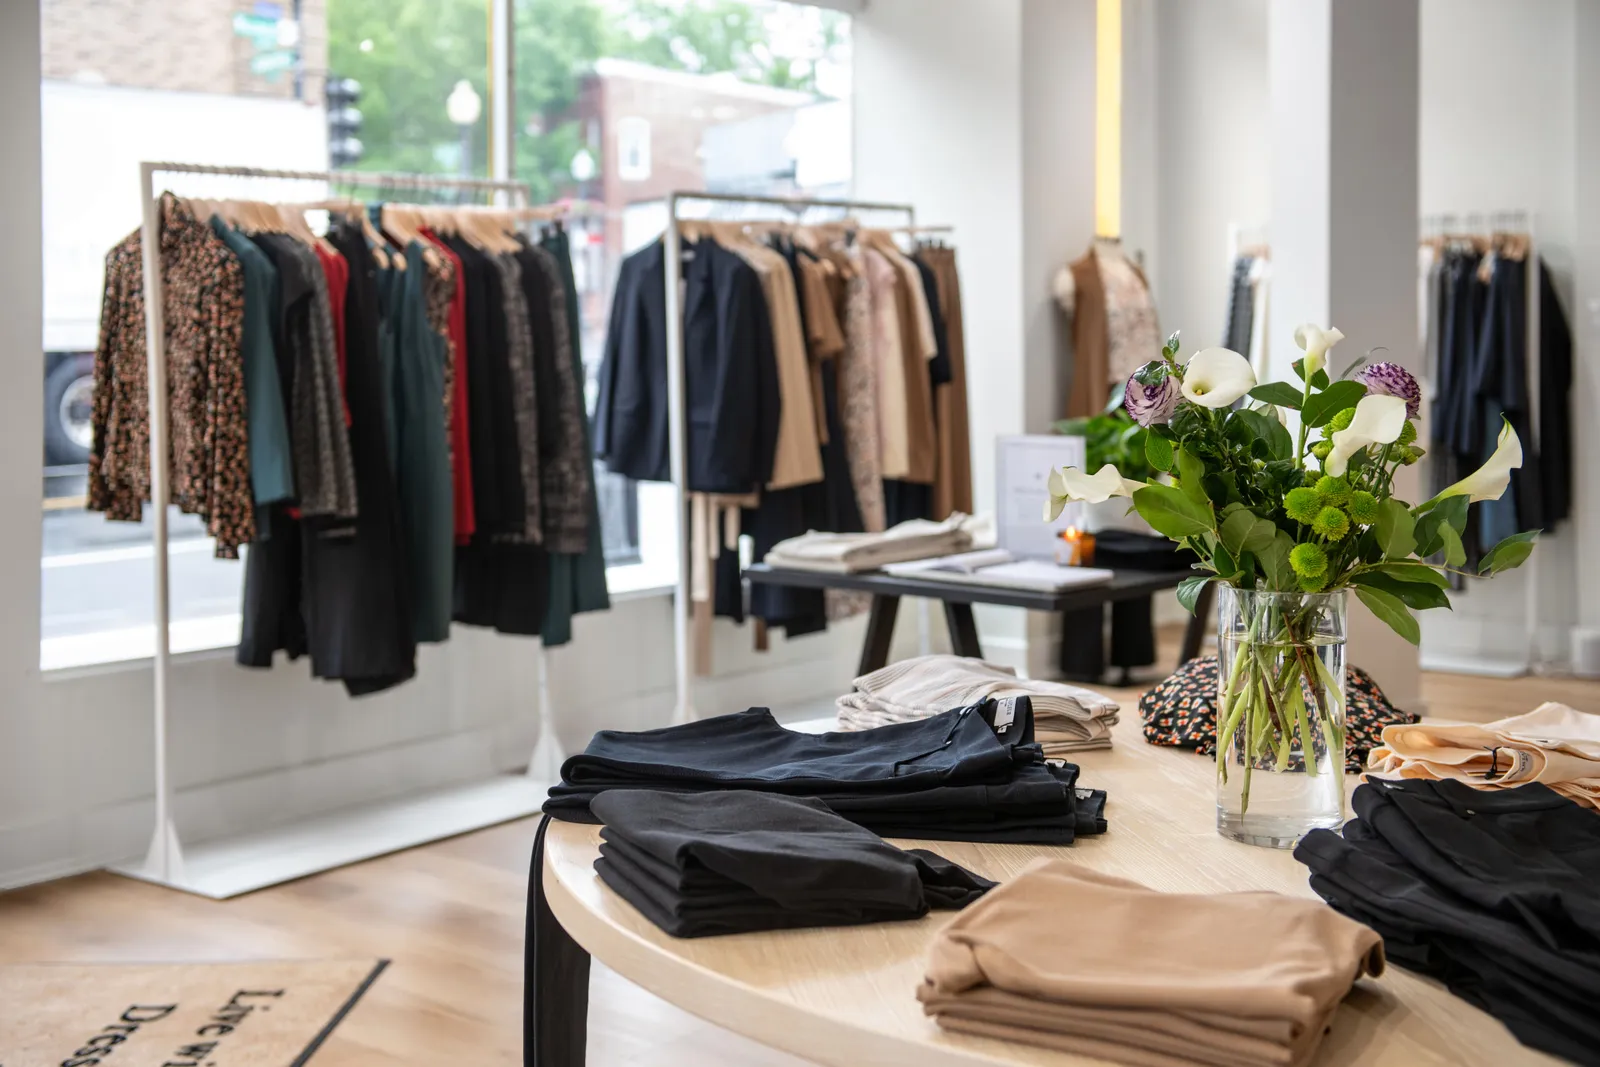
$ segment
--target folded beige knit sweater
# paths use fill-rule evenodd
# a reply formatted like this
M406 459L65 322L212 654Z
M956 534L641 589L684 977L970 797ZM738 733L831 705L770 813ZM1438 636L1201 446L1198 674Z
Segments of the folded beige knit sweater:
M1385 961L1380 935L1317 901L1269 893L1167 894L1060 859L1043 862L969 906L937 935L917 998L942 1027L1150 1067L1300 1067L1314 1056L1330 1019L1357 978L1381 973ZM1091 916L1092 922L1040 921L1067 915Z
M927 717L992 698L1028 695L1033 708L1035 736L1047 756L1056 757L1078 750L1110 747L1110 729L1118 720L1119 704L1101 693L1069 684L1018 678L1012 668L975 659L950 655L930 655L897 662L854 680L852 691L836 699L839 728L844 731L862 730Z

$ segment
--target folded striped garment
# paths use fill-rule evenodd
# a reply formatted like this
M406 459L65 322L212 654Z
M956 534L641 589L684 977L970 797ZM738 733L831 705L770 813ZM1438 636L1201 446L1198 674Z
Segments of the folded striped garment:
M1010 667L952 655L930 655L897 662L854 680L852 691L836 699L839 730L848 731L862 730L924 718L988 699L1027 695L1032 703L1035 737L1049 758L1060 757L1072 752L1111 747L1111 727L1118 721L1119 705L1107 695L1065 683L1019 678Z

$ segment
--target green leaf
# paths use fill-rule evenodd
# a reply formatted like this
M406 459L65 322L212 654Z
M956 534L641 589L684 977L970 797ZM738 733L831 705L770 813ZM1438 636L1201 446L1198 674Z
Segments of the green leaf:
M1366 571L1353 574L1349 580L1351 584L1379 590L1394 596L1409 607L1418 610L1451 607L1447 592L1432 584L1420 582L1404 582L1377 571Z
M1393 594L1367 586L1355 586L1357 596L1377 617L1388 625L1400 636L1414 645L1420 645L1420 626L1403 602Z
M1212 564L1217 576L1225 580L1235 580L1239 575L1239 566L1234 556L1225 545L1219 545L1212 558Z
M1268 549L1275 541L1279 531L1273 522L1257 517L1256 521L1250 532L1243 541L1243 548L1248 552L1258 555Z
M1282 591L1295 588L1296 582L1289 559L1294 542L1287 532L1278 529L1270 543L1256 553L1262 573L1266 578L1269 587L1275 590Z
M1159 533L1175 540L1204 533L1213 528L1214 518L1209 505L1202 507L1182 491L1171 486L1151 483L1138 489L1133 494L1134 505L1143 519Z
M1247 434L1248 438L1265 442L1269 454L1263 458L1274 460L1291 459L1293 451L1293 441L1287 429L1272 414L1242 409L1229 414L1230 428L1237 426Z
M1464 495L1459 495L1447 499L1435 508L1435 512L1440 514L1444 517L1444 521L1459 535L1464 533L1468 517L1470 498Z
M1285 382L1273 382L1254 387L1248 395L1254 399L1280 406L1300 410L1304 398L1302 391Z
M1235 555L1243 550L1245 540L1254 528L1256 517L1248 509L1241 507L1235 510L1231 509L1224 519L1218 531L1223 544Z
M1454 567L1462 566L1466 560L1466 552L1459 532L1450 523L1443 523L1439 528L1439 532L1447 565Z
M1468 498L1463 495L1421 505L1432 509L1423 513L1416 523L1417 555L1424 558L1434 555L1445 547L1444 535L1440 532L1443 527L1450 527L1458 536L1464 530L1466 521Z
M1338 412L1355 405L1366 393L1366 386L1348 379L1330 383L1322 392L1313 393L1305 403L1302 413L1303 420L1307 426L1315 428L1325 425Z
M1403 582L1431 584L1440 589L1449 589L1449 581L1443 573L1431 566L1417 562L1384 562L1372 569Z
M1203 485L1205 470L1203 462L1186 448L1179 448L1176 453L1176 464L1182 492L1197 505L1209 509L1211 505Z
M1378 519L1375 525L1377 541L1386 559L1404 559L1412 554L1417 546L1414 530L1416 521L1404 503L1394 498L1386 498L1380 502Z
M1542 531L1535 530L1522 532L1503 539L1487 552L1480 562L1479 571L1480 576L1488 576L1519 566L1529 558L1534 547L1534 542Z
M1314 388L1321 389L1327 389L1330 383L1325 369L1320 369L1313 375L1311 383ZM1297 377L1305 381L1303 357L1292 362L1292 367Z
M1174 451L1171 441L1155 434L1149 434L1145 441L1145 453L1147 461L1154 470L1162 472L1169 472L1173 469L1174 459Z

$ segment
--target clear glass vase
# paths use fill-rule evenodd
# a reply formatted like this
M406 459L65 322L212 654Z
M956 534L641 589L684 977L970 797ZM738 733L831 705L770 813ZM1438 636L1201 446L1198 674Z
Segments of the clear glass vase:
M1341 590L1319 594L1256 592L1223 585L1217 600L1219 667L1217 770L1217 828L1224 837L1264 847L1290 848L1312 828L1337 828L1344 820L1346 591Z

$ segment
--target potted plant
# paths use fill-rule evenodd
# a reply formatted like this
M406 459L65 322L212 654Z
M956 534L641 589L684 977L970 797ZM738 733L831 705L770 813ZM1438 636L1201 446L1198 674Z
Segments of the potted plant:
M1144 429L1147 467L1172 476L1172 485L1127 477L1113 464L1092 473L1072 468L1051 472L1047 518L1053 519L1068 500L1098 502L1125 496L1152 528L1198 554L1197 573L1180 584L1178 597L1190 611L1205 583L1218 582L1219 674L1216 808L1219 833L1249 843L1287 848L1312 828L1338 826L1343 820L1346 605L1351 592L1407 642L1420 643L1420 628L1412 611L1449 606L1447 571L1458 573L1466 558L1461 538L1471 503L1499 499L1522 460L1521 443L1506 420L1492 455L1479 471L1415 506L1395 496L1394 473L1423 455L1415 443L1420 390L1411 374L1394 363L1353 364L1335 381L1326 372L1327 354L1343 334L1306 324L1294 336L1305 355L1293 365L1301 382L1258 384L1247 359L1225 348L1205 349L1180 365L1175 333L1158 359L1136 370L1125 386L1124 408ZM1538 530L1507 537L1483 556L1473 576L1486 577L1519 565L1530 556Z

